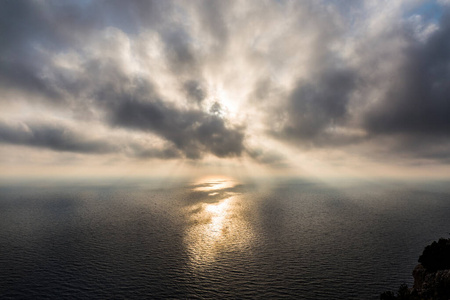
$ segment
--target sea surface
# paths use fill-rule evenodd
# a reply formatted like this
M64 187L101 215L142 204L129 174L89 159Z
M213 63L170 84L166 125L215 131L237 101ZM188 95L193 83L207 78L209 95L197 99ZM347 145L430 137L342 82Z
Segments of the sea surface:
M32 182L0 185L0 299L268 299L272 298L307 299L378 299L381 291L396 290L401 283L413 284L412 271L424 247L435 239L450 236L450 186L441 182L421 182L409 183L369 181L362 183L337 182L331 183L296 179L292 180L239 181L229 177L208 177L194 180L175 181L153 180L72 183Z

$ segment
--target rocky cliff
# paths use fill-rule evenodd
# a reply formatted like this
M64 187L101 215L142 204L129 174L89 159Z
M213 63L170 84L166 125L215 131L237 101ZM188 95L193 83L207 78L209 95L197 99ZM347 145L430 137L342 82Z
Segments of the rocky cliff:
M441 299L450 300L450 269L440 270L431 271L426 269L422 264L418 264L415 268L413 272L414 282L413 288L411 292L419 297L419 299Z
M396 299L409 300L450 300L450 239L441 239L437 242L434 242L425 248L422 255L419 258L419 263L413 271L414 283L413 287L409 288L405 285L401 285L397 293L390 292L390 291L382 293L380 297L381 300L392 300Z

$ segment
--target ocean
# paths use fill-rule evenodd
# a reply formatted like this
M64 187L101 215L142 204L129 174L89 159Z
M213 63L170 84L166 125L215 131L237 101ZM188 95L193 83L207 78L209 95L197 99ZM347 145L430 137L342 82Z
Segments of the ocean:
M48 181L5 184L0 186L0 299L270 299L379 299L379 294L387 290L396 290L401 283L413 284L412 271L425 246L441 237L448 237L450 230L450 186L444 182L397 182L376 180L364 182L324 182L300 179L241 181L225 177L210 177L197 180L117 180L109 182L54 182Z

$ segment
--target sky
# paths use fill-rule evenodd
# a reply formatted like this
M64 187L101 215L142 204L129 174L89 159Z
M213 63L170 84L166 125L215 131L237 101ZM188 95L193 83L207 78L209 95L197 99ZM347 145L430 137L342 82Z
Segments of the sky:
M244 176L363 176L450 177L450 0L383 0L213 1L127 1L1 0L0 11L0 177L55 176L179 176L217 173Z

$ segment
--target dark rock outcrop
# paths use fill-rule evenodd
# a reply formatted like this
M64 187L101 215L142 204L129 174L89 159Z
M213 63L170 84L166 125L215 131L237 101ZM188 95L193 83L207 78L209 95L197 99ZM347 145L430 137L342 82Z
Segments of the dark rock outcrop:
M396 294L390 291L385 292L380 295L380 300L393 300L397 299L408 300L450 300L450 239L441 239L437 242L434 242L425 248L422 255L419 258L419 263L413 271L414 283L413 288L408 288L405 284L401 285L397 293Z
M450 269L442 270L431 271L426 269L422 264L418 264L415 268L413 272L414 282L412 293L418 295L420 299L443 299L447 300L450 299Z

